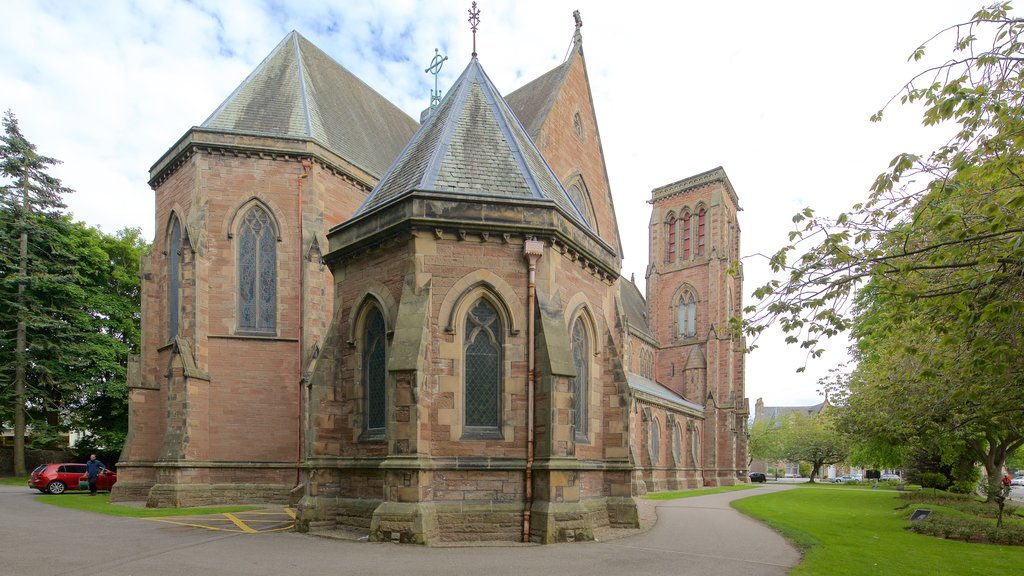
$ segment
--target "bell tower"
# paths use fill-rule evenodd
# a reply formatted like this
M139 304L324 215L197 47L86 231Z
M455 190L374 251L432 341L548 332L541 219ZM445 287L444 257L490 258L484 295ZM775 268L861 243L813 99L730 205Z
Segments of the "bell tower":
M706 484L729 485L745 479L748 403L744 395L744 339L731 333L728 319L741 314L742 267L739 261L740 232L737 215L740 209L737 196L724 170L720 167L652 190L652 214L649 227L650 261L647 272L647 302L652 331L659 343L654 378L683 397L705 407L701 447Z

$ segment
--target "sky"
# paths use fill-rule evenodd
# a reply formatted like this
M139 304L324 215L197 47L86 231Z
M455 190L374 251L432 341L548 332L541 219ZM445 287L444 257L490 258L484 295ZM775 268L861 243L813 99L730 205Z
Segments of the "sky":
M751 291L771 278L764 258L785 244L793 215L808 205L820 214L836 214L865 198L871 183L897 153L933 151L950 133L949 127L922 128L919 109L895 105L880 124L868 119L926 64L907 61L911 51L948 26L965 21L984 3L980 0L861 0L857 2L748 1L623 3L574 0L479 0L480 22L476 40L479 60L498 89L505 95L563 62L574 32L573 9L581 10L584 52L624 250L622 275L644 289L651 190L722 165L740 198L745 305L752 303ZM155 233L154 193L148 185L148 169L191 127L201 124L290 31L295 29L415 119L428 104L434 78L425 73L436 48L449 57L438 79L442 91L452 84L470 60L469 1L149 0L7 1L0 3L0 110L13 110L23 132L40 153L63 160L52 172L76 192L65 199L74 217L109 233L137 226L150 241ZM820 403L818 380L846 358L846 340L826 342L827 354L806 364L805 352L784 344L781 332L772 329L761 336L747 359L746 390L752 406L758 397L771 407ZM953 40L945 36L929 49L933 58L949 57Z

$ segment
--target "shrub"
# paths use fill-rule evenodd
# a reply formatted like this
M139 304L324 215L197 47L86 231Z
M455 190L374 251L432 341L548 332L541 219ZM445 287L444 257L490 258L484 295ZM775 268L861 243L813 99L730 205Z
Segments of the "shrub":
M916 533L969 542L976 542L1020 546L1024 545L1024 524L1018 523L1004 524L1003 528L996 528L994 522L980 518L955 516L938 513L933 513L928 518L911 524L910 530Z
M931 488L944 489L949 486L949 481L945 474L938 472L922 472L918 478L921 485L926 488Z
M948 489L949 492L958 494L971 495L975 493L976 487L976 482L968 480L959 480L952 483L952 484Z

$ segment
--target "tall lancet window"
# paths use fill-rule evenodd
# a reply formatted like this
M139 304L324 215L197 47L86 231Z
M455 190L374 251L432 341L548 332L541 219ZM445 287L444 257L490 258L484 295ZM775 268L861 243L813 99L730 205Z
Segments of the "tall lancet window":
M385 394L386 364L386 331L383 317L379 309L374 306L366 317L363 344L363 371L366 400L366 433L372 435L384 433L386 413Z
M168 312L168 340L172 340L177 336L179 328L181 274L180 262L181 254L181 229L180 222L176 216L172 216L168 244L166 253L168 260L168 290L167 294Z
M243 331L273 333L276 329L276 239L270 216L266 210L257 205L249 209L241 223L239 231L239 299L238 328Z
M577 318L573 325L572 336L572 351L576 374L573 385L573 393L575 440L579 442L588 442L588 406L589 384L590 379L588 358L589 346L586 327L583 322L582 318Z
M697 237L697 255L704 255L705 251L705 232L706 210L702 207L698 214Z
M682 218L682 260L689 260L691 256L691 214L687 211Z
M666 258L666 262L671 263L676 261L676 228L677 220L674 213L670 213L666 225L667 237Z
M492 435L499 430L501 403L501 386L503 335L500 318L494 307L485 299L480 299L472 307L467 317L464 342L465 364L465 382L464 421L469 433Z
M693 293L687 289L680 299L677 308L677 335L689 338L696 335L697 300Z

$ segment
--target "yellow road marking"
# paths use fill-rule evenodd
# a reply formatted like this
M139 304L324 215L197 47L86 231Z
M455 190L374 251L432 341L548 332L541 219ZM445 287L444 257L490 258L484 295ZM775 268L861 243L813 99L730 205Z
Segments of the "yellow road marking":
M289 530L293 527L294 522L281 527L262 530L254 528L248 524L273 523L281 523L290 520L294 521L296 517L295 509L285 508L282 511L258 511L238 513L237 514L225 513L218 515L171 516L167 517L147 518L143 519L154 521L209 530L239 533L248 533L273 532ZM255 515L272 516L277 516L279 519L262 519L248 518ZM210 524L225 524L229 522L238 529L226 527L218 527ZM196 523L204 521L211 523L209 524ZM280 518L284 515L288 518Z
M250 527L243 522L234 515L230 513L226 513L223 515L227 518L242 530L242 532L249 533L255 533L259 531Z

